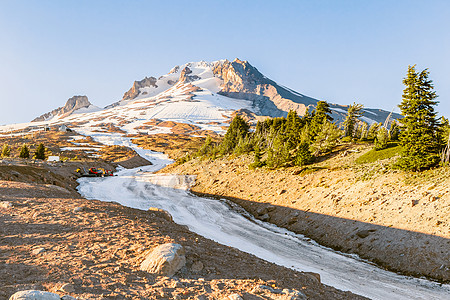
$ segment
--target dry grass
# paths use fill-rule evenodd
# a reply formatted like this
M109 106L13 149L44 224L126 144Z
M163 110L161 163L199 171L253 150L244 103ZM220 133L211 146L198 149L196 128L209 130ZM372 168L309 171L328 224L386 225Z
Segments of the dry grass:
M133 157L137 156L137 153L133 150L127 147L114 145L115 146L106 146L102 148L101 149L98 154L101 155L101 159L105 160L106 161L118 162L120 161L129 159Z
M168 154L170 158L174 159L178 159L184 156L188 153L194 152L198 150L205 141L206 137L200 136L195 136L195 137L184 134L156 134L154 135L136 136L132 142L143 148L161 152ZM216 135L212 136L213 140L218 140L220 136Z

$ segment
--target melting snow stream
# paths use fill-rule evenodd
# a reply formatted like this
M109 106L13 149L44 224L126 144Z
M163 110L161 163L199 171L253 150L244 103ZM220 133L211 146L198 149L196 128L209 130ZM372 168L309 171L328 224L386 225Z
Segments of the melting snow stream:
M115 201L125 206L146 210L151 206L166 210L170 213L176 223L188 226L190 230L222 244L234 247L257 256L268 261L300 271L316 272L320 274L323 283L343 290L347 290L374 299L450 299L450 285L442 285L427 280L403 276L386 271L364 261L355 256L345 255L319 245L303 236L255 219L229 203L195 196L188 191L189 184L193 183L193 177L189 176L151 174L171 162L165 155L136 147L128 139L118 136L92 136L97 140L106 144L118 144L132 147L142 156L151 161L153 165L132 169L123 169L117 173L118 176L106 178L80 178L79 192L88 199L96 199L106 201Z

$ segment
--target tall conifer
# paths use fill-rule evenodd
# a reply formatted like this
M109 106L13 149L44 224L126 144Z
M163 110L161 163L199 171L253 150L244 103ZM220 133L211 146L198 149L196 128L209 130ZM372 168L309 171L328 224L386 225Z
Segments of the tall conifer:
M363 113L362 110L364 106L361 104L352 103L354 104L348 106L347 115L344 121L344 124L345 136L348 136L353 137L353 134L355 130L355 126L357 122L357 119L362 116Z
M400 134L400 142L403 149L402 156L398 162L398 166L404 169L417 171L429 168L439 163L439 153L442 147L441 128L434 107L438 104L436 92L433 89L432 80L428 79L429 72L427 68L419 73L416 71L415 66L409 66L406 78L404 78L403 83L406 87L403 92L402 101L399 107L404 118L400 119L401 124L403 125Z

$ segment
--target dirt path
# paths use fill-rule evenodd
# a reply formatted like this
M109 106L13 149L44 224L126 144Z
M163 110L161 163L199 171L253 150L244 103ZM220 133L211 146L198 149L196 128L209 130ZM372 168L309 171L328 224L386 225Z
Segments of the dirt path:
M71 190L51 184L18 182L1 180L0 188L0 299L6 299L16 291L28 289L40 289L65 294L58 290L67 282L75 289L69 294L80 299L222 299L236 293L246 299L297 299L282 293L282 289L302 291L309 299L364 299L349 292L343 292L321 284L314 274L301 273L266 262L253 256L204 238L171 221L166 214L156 211L142 211L121 206L115 203L92 201L75 197ZM186 248L187 265L172 278L154 276L138 270L147 250L166 242L178 242Z
M178 166L169 166L160 172L197 175L196 185L191 189L195 194L219 197L225 197L235 202L260 219L308 236L321 244L344 252L357 254L391 270L410 275L424 276L444 282L450 281L450 180L432 181L423 180L413 184L407 184L403 175L397 172L386 172L368 180L360 180L360 175L370 171L348 168L326 168L305 174L294 168L271 171L265 169L249 170L248 165L253 160L249 157L242 156L237 158L223 158L212 161L193 160Z

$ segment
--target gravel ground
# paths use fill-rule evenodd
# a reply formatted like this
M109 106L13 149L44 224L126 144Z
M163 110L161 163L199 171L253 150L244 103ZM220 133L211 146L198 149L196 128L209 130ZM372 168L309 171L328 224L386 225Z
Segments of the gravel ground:
M251 170L247 167L252 161L252 157L241 156L236 158L225 157L212 161L195 159L178 166L171 165L159 172L163 173L186 174L197 175L196 185L192 187L192 192L202 195L227 198L237 203L258 218L305 235L326 246L348 253L355 253L386 268L406 275L423 276L443 282L450 282L450 179L442 174L433 175L428 178L423 174L412 183L407 183L410 175L395 171L382 171L366 180L359 179L362 175L372 174L378 165L356 167L347 167L360 153L353 153L346 156L327 160L325 168L302 173L300 168L292 168L273 170L261 169Z
M6 299L16 291L30 289L44 290L73 296L79 299L223 299L234 294L240 295L244 299L300 299L295 294L303 293L310 299L365 299L349 292L343 292L320 283L316 274L301 273L266 262L253 256L204 238L173 222L163 211L142 211L124 207L114 203L87 200L75 195L70 184L64 187L42 182L18 182L11 178L0 182L0 299ZM186 250L186 265L172 278L156 276L139 270L139 266L148 250L167 241L182 244ZM66 284L73 287L64 292L60 289ZM48 176L59 177L46 168Z

